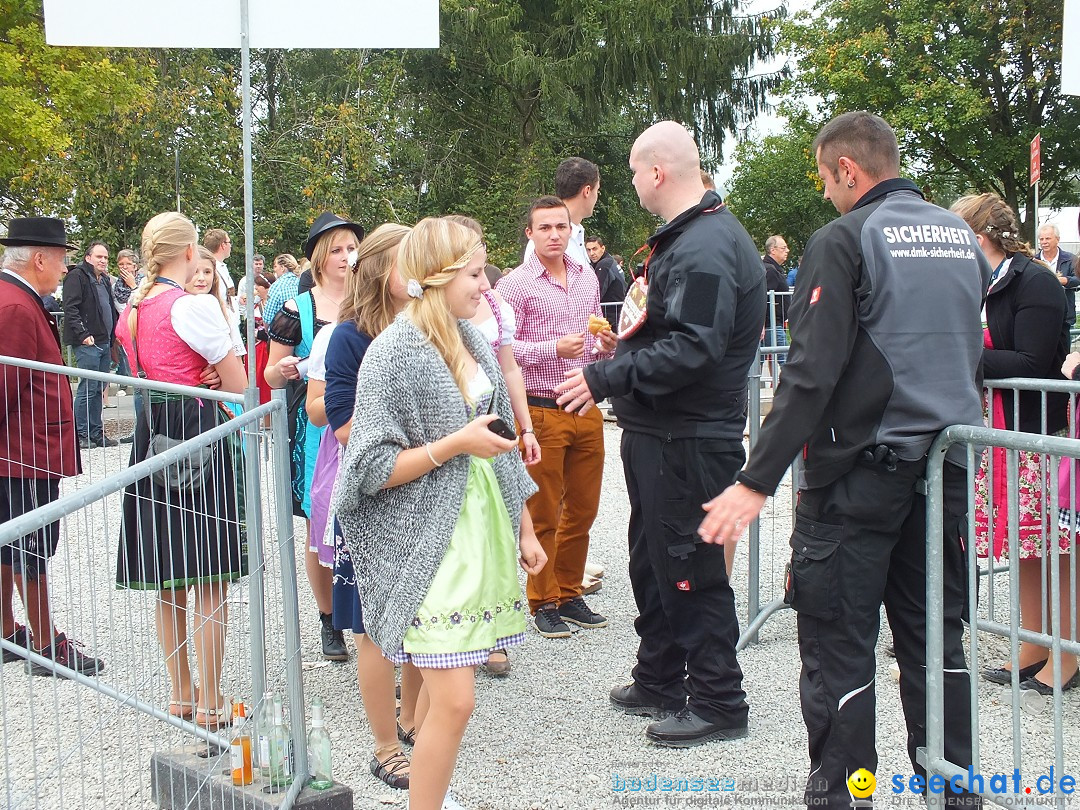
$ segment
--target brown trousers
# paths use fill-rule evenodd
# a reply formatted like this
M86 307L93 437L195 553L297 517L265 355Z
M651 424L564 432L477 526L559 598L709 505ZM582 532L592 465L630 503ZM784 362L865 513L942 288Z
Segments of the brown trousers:
M589 533L598 510L604 466L603 416L595 407L582 416L555 409L529 406L536 437L541 448L541 462L527 469L540 490L527 503L537 537L548 557L548 563L538 575L528 577L527 594L532 612L546 603L562 604L581 594L583 578L589 543Z

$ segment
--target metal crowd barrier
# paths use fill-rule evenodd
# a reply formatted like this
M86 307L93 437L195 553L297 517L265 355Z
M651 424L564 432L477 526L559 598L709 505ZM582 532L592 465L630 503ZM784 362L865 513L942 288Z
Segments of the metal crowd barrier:
M919 753L929 774L954 779L993 805L1076 807L1075 783L1080 774L1080 726L1076 704L1059 687L1073 672L1061 655L1080 656L1080 636L1076 631L1080 577L1074 548L1080 521L1075 459L1080 458L1080 439L970 426L953 426L944 431L931 449L927 477L927 590L927 748ZM971 689L972 774L982 774L983 780L974 780L962 766L945 758L943 619L942 481L946 450L956 445L965 449L968 474L967 568L970 624L966 642ZM1021 690L1018 677L1008 686L998 686L979 677L980 669L1000 667L1005 660L1018 672L1021 641L1048 648L1049 660L1061 674L1050 698L1031 690ZM976 540L986 539L991 556L994 539L1004 532L1009 551L1021 546L1021 511L1025 536L1042 545L1042 555L1025 563L1027 595L1038 599L1039 616L1021 616L1021 564L1016 553L1008 553L1006 560L978 557ZM994 381L993 389L1015 397L1019 391L1041 391L1043 430L1047 422L1046 392L1069 393L1070 435L1076 435L1075 413L1080 382L1013 379ZM1072 466L1071 508L1062 509L1059 470ZM942 794L927 794L929 807L944 807ZM1021 464L1029 468L1029 483L1021 485ZM1007 781L992 784L991 775L1008 774ZM1046 484L1039 488L1030 484L1030 475ZM1039 587L1031 591L1032 572ZM979 469L987 465L980 484ZM1005 485L1005 493L993 489Z
M77 672L1 638L0 647L10 662L0 667L0 729L3 806L14 809L65 807L107 808L163 801L164 790L172 806L203 806L211 793L216 807L229 807L229 727L207 728L192 722L186 698L171 691L166 666L213 679L213 667L196 667L196 647L209 657L221 650L220 695L246 703L249 734L269 692L280 694L292 737L294 774L307 774L306 731L286 410L283 390L261 407L254 390L238 395L0 357L0 368L22 378L42 374L52 386L85 379L135 386L144 398L181 395L199 399L204 407L248 405L239 416L190 436L164 452L129 466L130 444L82 449L82 474L60 481L60 498L0 525L0 547L15 544L24 536L59 520L60 543L46 570L52 614L59 631L82 643L81 652L104 660L102 671ZM219 516L218 533L247 544L244 575L224 590L204 584L182 611L162 605L157 588L117 587L121 551L125 509L158 509L164 498L182 518L149 547L192 549L199 555L215 553L186 531L211 513ZM212 454L214 473L233 483L192 497L147 486L150 477L199 451ZM105 436L129 434L136 420L132 399L105 417ZM307 777L273 788L282 808L292 807ZM167 768L178 768L188 775L182 785L161 783ZM53 676L35 677L24 670L26 658ZM170 635L171 659L167 665L158 633ZM252 791L268 787L267 778L256 768ZM271 430L259 427L269 415ZM178 586L168 594L188 593ZM8 403L15 393L3 391Z

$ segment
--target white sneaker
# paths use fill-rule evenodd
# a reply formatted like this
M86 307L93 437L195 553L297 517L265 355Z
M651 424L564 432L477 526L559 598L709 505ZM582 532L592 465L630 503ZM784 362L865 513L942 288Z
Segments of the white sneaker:
M587 560L584 571L585 575L597 579L602 579L605 573L605 569L602 565L588 561Z

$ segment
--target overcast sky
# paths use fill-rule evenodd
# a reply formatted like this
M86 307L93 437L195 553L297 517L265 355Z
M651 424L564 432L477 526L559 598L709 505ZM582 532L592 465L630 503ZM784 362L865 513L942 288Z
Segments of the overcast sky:
M733 157L735 146L742 136L732 133L725 145L723 162L714 174L718 188L724 193L736 165ZM761 113L749 129L746 136L757 139L784 131L785 119L771 113ZM777 0L752 0L746 6L746 13L758 13L776 8L778 4ZM755 66L755 73L766 73L779 69L787 60L787 56ZM788 11L790 16L798 11L812 8L815 0L787 0ZM770 102L774 106L780 101L777 97L771 97Z

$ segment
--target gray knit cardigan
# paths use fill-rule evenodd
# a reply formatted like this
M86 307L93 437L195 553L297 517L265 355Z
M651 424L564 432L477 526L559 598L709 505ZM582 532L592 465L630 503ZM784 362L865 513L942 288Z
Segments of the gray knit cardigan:
M349 441L342 459L333 504L353 561L367 634L387 654L396 653L429 588L446 551L463 503L470 461L469 455L456 456L416 480L384 490L401 450L424 446L465 426L468 417L464 399L441 355L403 313L370 344L359 370L356 401ZM495 457L492 464L517 538L520 532L520 516L525 502L536 490L517 451ZM495 410L508 425L514 425L508 390L489 343L471 323L458 322L465 348L474 356L496 388Z

